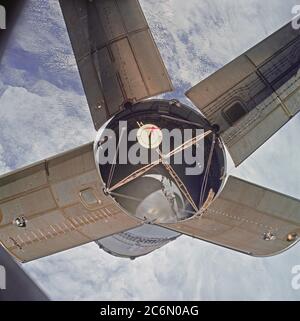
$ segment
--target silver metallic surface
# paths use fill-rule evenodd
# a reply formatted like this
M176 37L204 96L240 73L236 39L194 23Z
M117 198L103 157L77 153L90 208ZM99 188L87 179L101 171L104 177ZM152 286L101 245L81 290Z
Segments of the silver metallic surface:
M220 163L217 156L208 175L214 181L210 183L215 189L210 189L195 203L192 195L189 203L199 208L199 212L175 210L173 199L178 198L177 206L183 200L187 190L191 193L199 190L200 182L182 176L183 166L178 170L177 184L184 180L187 187L181 190L159 185L153 175L144 175L143 180L120 196L104 192L105 182L101 180L97 157L97 144L102 130L99 130L93 151L92 143L0 177L0 243L16 258L24 262L61 251L95 240L105 250L114 255L131 258L146 254L164 245L182 233L238 251L256 256L266 256L280 253L299 241L300 225L300 201L231 176L225 184L225 156ZM280 30L187 92L188 96L208 119L187 110L177 101L167 101L155 102L148 100L139 103L142 111L154 118L160 105L160 120L174 128L180 127L184 123L193 126L199 121L211 133L219 126L221 135L236 165L242 162L300 110L299 88L300 42L299 32L294 30L288 24ZM126 102L136 102L172 90L172 85L138 1L134 0L60 0L61 6L95 127L99 129L111 116L117 117L121 114L130 119L137 115ZM129 192L142 192L142 199L132 215L120 205L122 197L132 198ZM223 154L223 145L217 135L216 148ZM118 178L126 176L128 169L137 169L128 165L124 172L120 171ZM162 224L175 216L175 223ZM150 220L159 225L142 225Z
M300 84L300 38L299 31L293 29L290 22L281 29L212 75L189 90L186 94L191 100L196 105L212 124L219 124L221 135L231 155L236 166L242 162L274 134L300 110L300 96L299 92Z
M115 256L133 259L147 254L159 248L176 239L180 234L176 232L171 231L161 227L149 224L145 224L141 226L128 231L124 232L107 237L95 242L99 245L99 247L108 253Z
M92 144L88 144L74 150L64 153L53 158L0 177L0 242L14 257L21 261L25 262L61 251L138 226L140 222L124 213L111 198L104 195L95 164ZM26 227L19 227L14 221L22 216L26 219Z
M137 101L157 95L172 90L172 84L139 3L137 0L96 0L92 1L80 0L60 0L60 3L71 41L77 63L95 127L97 131L105 121L121 109L126 101Z
M99 174L108 192L128 214L145 221L159 223L172 223L187 219L197 213L202 204L208 205L214 195L218 193L225 178L225 151L222 143L212 132L209 124L200 114L183 104L179 107L171 102L166 100L153 99L135 104L129 109L123 111L104 124L98 132L94 145L95 160L99 167ZM133 144L138 144L138 140L130 142L127 137L133 129L138 130L140 121L146 124L150 122L164 129L178 129L181 136L185 129L201 129L201 134L194 133L195 137L183 140L183 135L177 145L173 145L169 154L176 152L182 152L182 147L186 151L192 152L192 146L197 154L203 157L193 164L186 164L184 154L180 165L174 163L174 157L169 159L170 164L165 161L161 153L156 154L157 158L150 164L143 165L139 164L135 165L127 159L126 163L120 164L117 161L115 166L101 163L103 154L106 149L101 142L108 142L112 130L117 137L120 129L120 122L124 127L124 141L120 144L126 147L125 153L132 149ZM212 163L207 175L205 163L211 150L213 144ZM200 166L201 171L194 175L186 175L186 169ZM162 144L170 139L167 135L163 135ZM189 119L194 119L195 124L190 125ZM202 188L205 177L209 178ZM118 137L115 145L121 143ZM165 119L165 115L172 116Z
M162 226L203 240L254 256L269 256L274 255L286 250L297 242L300 236L300 200L296 199L234 177L230 175L224 187L224 189L203 214L181 223L173 224L162 224Z

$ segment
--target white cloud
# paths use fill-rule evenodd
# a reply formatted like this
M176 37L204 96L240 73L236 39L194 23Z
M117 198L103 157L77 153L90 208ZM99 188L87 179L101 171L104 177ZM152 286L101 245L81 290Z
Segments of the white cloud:
M0 173L3 172L7 172L9 171L9 167L7 166L5 161L4 158L4 154L2 146L0 144Z
M291 9L296 0L280 1L267 0L262 2L255 0L246 1L226 0L190 0L186 1L176 0L158 1L154 0L150 1L142 0L142 4L158 44L174 80L182 80L189 84L194 84L257 43L276 30L291 19Z
M23 87L14 87L8 86L0 98L0 105L6 107L0 109L1 142L2 150L7 152L6 160L10 166L18 167L25 163L32 162L38 159L43 159L57 153L59 151L67 150L89 141L93 140L93 132L89 114L83 97L71 92L64 91L48 83L39 80L31 89L31 91ZM40 94L34 93L36 90Z
M24 268L38 279L43 288L55 298L60 300L65 299L85 300L134 299L151 300L158 299L179 300L184 299L197 300L230 299L234 300L259 299L300 299L299 293L291 289L290 283L292 276L290 271L292 264L297 264L296 254L299 250L293 247L289 252L273 258L263 259L253 258L211 245L207 243L184 237L147 256L133 261L115 258L99 250L95 244L90 244L27 264Z

